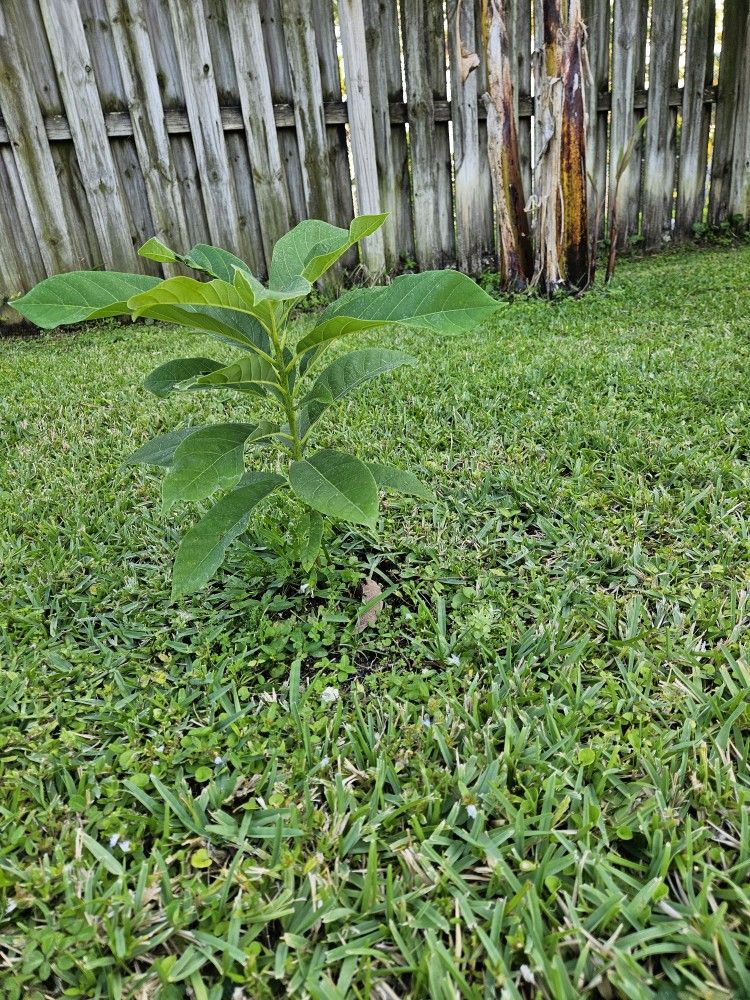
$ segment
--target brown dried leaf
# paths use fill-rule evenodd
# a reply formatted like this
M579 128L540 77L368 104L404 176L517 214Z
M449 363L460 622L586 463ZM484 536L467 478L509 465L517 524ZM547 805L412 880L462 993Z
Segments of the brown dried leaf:
M383 606L383 601L378 601L363 614L357 620L354 631L357 633L374 624ZM382 589L378 583L371 578L367 578L362 585L362 603L367 604L382 593Z

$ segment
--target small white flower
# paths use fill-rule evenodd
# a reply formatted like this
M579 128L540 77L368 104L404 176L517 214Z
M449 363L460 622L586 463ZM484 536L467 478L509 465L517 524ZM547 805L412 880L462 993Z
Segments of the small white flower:
M427 728L428 728L432 725L430 718L427 716L423 716L421 720L422 725Z
M474 820L477 816L477 809L475 805L469 804L466 808L466 812L470 819Z
M321 759L320 764L322 766L326 766L329 764L330 760L329 756L326 755Z
M162 744L154 747L154 751L158 753L162 753L164 750L164 745Z
M109 848L113 848L117 845L120 838L120 834L112 834L109 839Z
M311 585L307 581L301 585L299 589L300 593L304 595L312 591Z
M453 654L448 657L448 663L452 666L460 666L460 658L457 654Z
M15 900L10 900L7 905L5 911L6 914L12 913L17 907L17 904Z
M126 839L120 840L119 846L123 853L126 853L130 851L130 841Z
M531 984L535 984L535 978L533 972L528 965L522 964L519 968L519 972L523 980L527 983Z
M338 700L339 696L339 692L337 688L328 685L323 691L321 695L321 702L330 704Z
M215 766L221 766L224 762L222 757L218 755L216 755L213 762Z

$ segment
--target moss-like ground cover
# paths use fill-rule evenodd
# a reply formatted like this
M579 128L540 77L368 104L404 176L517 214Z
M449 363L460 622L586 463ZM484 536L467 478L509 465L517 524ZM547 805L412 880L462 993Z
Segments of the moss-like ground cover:
M159 514L158 477L119 465L143 440L180 422L231 412L213 396L158 400L139 389L144 374L169 357L204 353L208 344L168 328L112 326L0 344L0 429L5 464L0 490L0 828L0 991L3 997L320 998L716 998L750 996L750 638L750 390L750 249L671 256L622 266L612 290L552 305L518 300L493 324L459 340L406 333L359 337L359 343L403 347L422 361L351 400L325 444L354 447L362 457L413 468L439 495L435 505L388 498L379 535L349 531L326 535L327 559L308 576L284 556L270 507L209 589L189 600L169 604L169 570L176 540L196 512L182 507L165 522ZM385 606L374 625L357 634L361 582L369 572L384 587Z

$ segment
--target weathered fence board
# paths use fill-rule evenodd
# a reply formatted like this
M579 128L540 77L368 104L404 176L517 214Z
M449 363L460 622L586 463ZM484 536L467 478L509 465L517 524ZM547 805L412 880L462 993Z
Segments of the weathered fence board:
M57 79L65 107L78 162L85 185L103 261L107 267L119 270L138 268L133 262L133 242L120 182L106 133L103 114L78 5L74 0L41 0L41 10L55 65Z
M367 61L365 28L362 0L339 0L339 13L344 64L347 82L347 99L350 121L350 137L359 214L378 214L381 210L381 201L378 181L371 97ZM385 270L385 253L382 232L378 231L367 239L363 248L363 261L371 275L381 275Z
M676 117L666 97L670 88L677 85L679 50L679 36L675 32L675 22L681 23L682 0L665 0L653 5L651 23L648 102L645 142L643 204L643 233L645 246L649 249L660 247L671 226L675 163L675 139Z
M388 227L362 250L371 271L392 270L413 257L420 268L452 264L476 272L496 260L497 239L487 146L487 69L480 29L481 0L2 0L0 47L0 301L46 274L82 266L161 270L133 253L138 243L153 233L178 248L205 241L225 244L265 276L274 240L294 222L315 215L345 226L354 211L389 211ZM750 216L750 6L744 0L580 0L588 40L583 69L591 227L601 234L612 205L617 162L644 113L649 118L618 192L619 240L624 247L640 230L649 249L674 236L689 236L696 223ZM538 194L534 163L545 143L545 126L534 105L542 81L541 0L516 0L505 3L508 58L524 195ZM720 47L718 86L714 86L714 47ZM348 252L343 264L356 265L357 251Z
M713 38L714 0L689 0L688 8L684 87L675 227L676 237L683 238L692 234L692 224L703 221L703 212L707 158L708 124L711 108L704 103L704 89L711 81L713 66L708 61L707 39Z
M608 111L601 108L602 97L608 94L609 87L611 20L610 0L583 0L582 15L587 32L586 61L588 72L584 72L584 90L587 120L586 126L589 221L593 234L594 226L601 233L604 220L607 192Z
M161 102L157 72L150 40L144 0L107 0L113 40L137 151L153 222L154 233L168 245L182 251L187 250L189 240L185 216L185 209ZM167 273L177 273L174 267L165 269Z
M28 208L44 265L47 273L73 270L77 267L76 255L67 236L67 221L48 138L45 131L43 117L33 89L27 86L32 73L26 61L27 56L12 38L7 14L0 9L0 97L25 203Z
M402 0L401 6L410 143L414 222L415 257L418 264L423 269L440 267L442 251L437 200L435 194L437 181L433 94L428 63L428 50L423 41L427 32L426 4L430 0Z

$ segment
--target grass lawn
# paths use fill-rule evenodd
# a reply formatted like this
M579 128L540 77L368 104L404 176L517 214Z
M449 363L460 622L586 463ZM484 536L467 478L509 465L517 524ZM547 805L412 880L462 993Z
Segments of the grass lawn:
M172 356L217 354L216 345L168 328L112 325L0 344L0 433L6 465L0 489L0 789L0 992L3 998L261 998L288 995L325 1000L344 998L733 998L750 996L750 597L750 291L750 249L677 255L622 265L611 290L552 305L519 300L472 336L431 338L414 332L360 336L357 342L404 347L422 362L359 392L319 444L354 446L362 457L410 467L436 490L435 505L389 497L378 535L348 529L327 535L327 561L308 575L276 551L290 521L283 498L266 504L247 545L235 546L215 582L192 599L169 603L170 566L177 540L197 511L181 507L166 520L160 516L158 476L119 465L142 441L183 421L243 412L212 394L159 401L139 388L146 373ZM361 582L370 572L388 593L375 625L356 634Z

